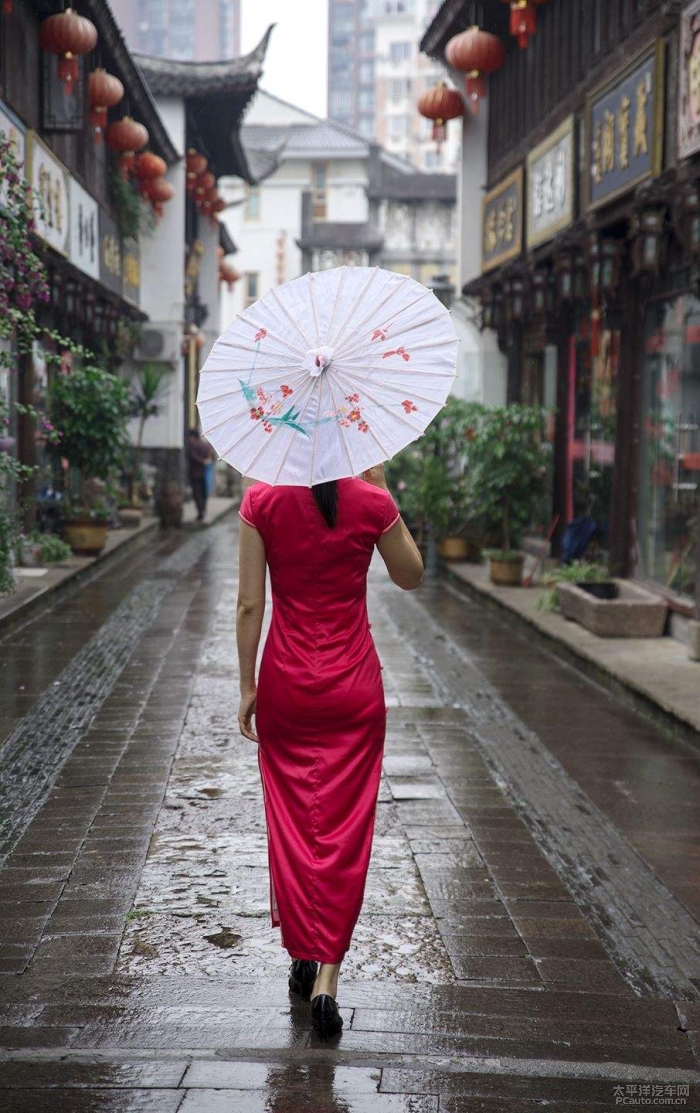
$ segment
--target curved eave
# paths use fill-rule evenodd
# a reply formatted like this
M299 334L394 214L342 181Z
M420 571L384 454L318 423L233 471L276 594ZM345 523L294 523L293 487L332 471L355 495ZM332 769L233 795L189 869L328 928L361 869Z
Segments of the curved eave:
M419 46L421 52L434 59L444 62L444 50L450 38L472 25L474 21L473 3L468 0L444 0L422 37ZM508 27L508 11L500 0L483 0L482 20L481 25L483 29L501 35L506 35Z
M170 59L134 52L134 56L154 95L184 97L188 99L224 95L228 93L239 95L248 88L254 91L261 76L265 57L274 24L269 27L260 41L250 53L231 59L204 62Z

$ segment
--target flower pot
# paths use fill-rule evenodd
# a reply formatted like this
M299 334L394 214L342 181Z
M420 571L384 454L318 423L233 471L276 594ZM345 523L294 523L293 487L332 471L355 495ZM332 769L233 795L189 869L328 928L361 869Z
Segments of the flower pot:
M64 538L71 547L72 551L78 555L93 556L98 556L106 545L108 524L106 521L98 521L88 518L66 519L63 524L63 530Z
M511 558L495 557L490 557L490 578L492 583L499 586L520 586L522 582L523 568L525 559L524 554L514 554Z
M446 537L440 542L439 551L442 558L447 561L463 561L467 559L468 551L468 547L467 540L462 537Z
M41 543L23 540L20 546L20 566L26 568L35 568L42 567L43 563L41 555Z
M142 515L139 509L132 507L124 507L119 510L119 519L122 527L129 529L138 527L141 523Z

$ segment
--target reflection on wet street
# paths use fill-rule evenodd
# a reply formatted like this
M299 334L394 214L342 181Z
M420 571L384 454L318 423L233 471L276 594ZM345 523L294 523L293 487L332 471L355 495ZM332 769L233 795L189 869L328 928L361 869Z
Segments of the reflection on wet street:
M236 521L231 519L195 536L169 536L54 605L0 642L3 750L0 789L3 807L0 1108L16 1111L151 1110L161 1113L298 1113L446 1113L546 1108L569 1112L612 1108L619 1087L661 1086L680 1108L700 1108L700 878L700 751L662 732L500 619L438 581L408 595L393 588L378 565L371 573L370 616L384 670L389 721L375 842L363 911L340 981L344 1033L325 1046L310 1031L309 1006L287 993L288 958L269 922L266 840L256 750L236 733Z

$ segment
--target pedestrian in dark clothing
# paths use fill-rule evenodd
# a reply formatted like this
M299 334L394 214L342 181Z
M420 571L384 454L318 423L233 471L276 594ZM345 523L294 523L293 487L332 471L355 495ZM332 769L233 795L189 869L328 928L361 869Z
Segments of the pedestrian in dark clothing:
M194 500L197 510L197 521L203 521L205 517L207 497L205 478L205 465L212 457L211 447L200 437L199 432L196 428L190 428L188 432L188 474Z

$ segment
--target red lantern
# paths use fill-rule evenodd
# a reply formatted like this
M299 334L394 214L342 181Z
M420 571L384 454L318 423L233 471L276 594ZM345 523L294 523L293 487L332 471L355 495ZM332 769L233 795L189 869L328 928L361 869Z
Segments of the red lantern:
M421 95L417 106L419 111L424 117L433 120L433 129L432 138L438 143L438 151L446 133L446 121L457 118L463 115L464 107L461 95L455 90L449 88L441 82Z
M222 261L219 268L219 279L227 284L228 290L231 291L234 284L240 279L241 275L239 271L233 266L233 264Z
M13 6L12 0L2 0L2 8L3 14L8 15L12 14Z
M42 50L59 56L58 73L59 78L64 84L65 91L71 94L79 75L77 56L89 53L97 43L97 30L90 20L78 14L69 7L65 11L48 17L41 24L39 30L39 41Z
M193 147L187 150L186 161L186 190L188 197L194 194L197 183L198 176L202 174L207 170L208 162L207 158L198 152Z
M215 175L210 171L198 174L195 181L194 195L196 205L201 206L208 198L209 192L215 188L216 182Z
M505 47L499 38L475 26L451 38L447 45L445 55L448 64L466 74L465 88L472 113L477 114L479 100L487 95L487 85L486 76L501 67L505 61Z
M155 214L159 219L163 214L164 208L164 204L171 200L175 193L175 187L163 177L158 177L144 182L143 195L150 199Z
M148 144L149 136L147 129L129 116L125 117L109 126L106 133L106 141L108 146L120 155L119 164L122 176L125 180L135 161L136 153Z
M510 4L511 13L510 24L510 33L518 39L519 46L523 49L527 48L529 40L536 32L537 19L535 5L546 2L548 0L503 0Z
M167 167L165 160L150 151L148 151L136 157L133 169L134 176L141 182L141 195L146 199L149 195L148 188L149 182L155 179L160 178L166 173Z
M124 95L124 88L120 79L99 68L90 73L88 85L90 110L89 115L89 122L95 130L94 138L96 143L102 142L102 130L107 127L108 117L108 109L120 103Z
M222 197L217 197L212 204L212 211L215 216L226 209L227 205L226 201Z

